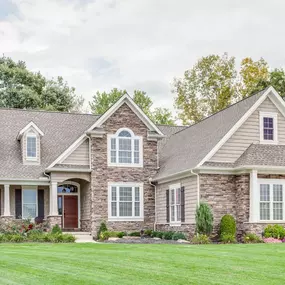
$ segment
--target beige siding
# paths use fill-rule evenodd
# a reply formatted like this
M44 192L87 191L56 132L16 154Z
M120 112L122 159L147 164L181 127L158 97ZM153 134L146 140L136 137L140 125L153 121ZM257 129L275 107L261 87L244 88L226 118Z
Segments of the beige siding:
M195 213L197 201L197 178L198 177L194 176L189 177L161 184L157 185L156 202L156 215L158 224L162 224L166 223L166 190L168 190L170 185L179 183L185 187L185 223L195 223Z
M90 220L91 216L91 191L90 184L89 182L81 181L80 184L81 188L80 189L81 210L81 220Z
M4 191L3 186L0 186L0 215L3 215L4 213Z
M63 161L61 162L64 164L68 164L85 165L89 165L89 142L87 138L80 146L76 149Z
M278 114L277 122L278 124L278 144L285 144L285 118L276 107L268 97L258 108L247 120L213 156L210 160L211 161L233 162L247 149L249 145L253 143L258 144L260 141L260 129L259 112L273 112Z

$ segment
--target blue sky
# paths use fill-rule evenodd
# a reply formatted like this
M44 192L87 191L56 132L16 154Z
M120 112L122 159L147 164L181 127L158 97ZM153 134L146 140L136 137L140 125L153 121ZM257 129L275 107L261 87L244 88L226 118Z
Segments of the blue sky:
M106 0L102 1L78 0L0 0L0 53L11 57L16 60L20 59L26 61L28 67L34 71L40 70L45 76L52 77L61 75L88 101L97 90L109 90L114 87L126 89L131 95L134 89L144 90L151 96L156 106L173 107L173 95L170 88L174 77L181 77L185 70L191 68L201 56L228 52L230 56L235 56L238 62L246 56L251 56L256 60L263 56L272 67L285 67L284 38L285 16L284 18L285 2L281 0L249 0L218 0L214 1L206 0L195 1L191 0Z

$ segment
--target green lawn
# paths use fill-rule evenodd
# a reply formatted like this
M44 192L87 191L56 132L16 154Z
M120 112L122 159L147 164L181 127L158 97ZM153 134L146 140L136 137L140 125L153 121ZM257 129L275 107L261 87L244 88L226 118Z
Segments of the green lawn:
M158 284L184 285L191 284L285 284L285 244L225 245L206 245L200 246L178 245L135 245L113 244L0 244L0 284L124 284L145 285Z

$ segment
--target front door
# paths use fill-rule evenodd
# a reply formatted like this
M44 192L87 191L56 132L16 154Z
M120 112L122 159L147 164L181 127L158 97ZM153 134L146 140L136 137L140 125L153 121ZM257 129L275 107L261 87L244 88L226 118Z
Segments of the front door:
M63 220L64 228L67 229L71 229L78 228L78 196L65 195L63 196L64 200L64 204L63 202L64 207L63 216L64 222Z

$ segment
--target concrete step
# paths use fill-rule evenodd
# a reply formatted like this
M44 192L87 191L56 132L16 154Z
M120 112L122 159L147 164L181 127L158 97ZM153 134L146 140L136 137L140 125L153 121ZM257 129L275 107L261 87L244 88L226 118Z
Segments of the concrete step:
M90 232L66 232L64 233L72 234L76 239L75 243L95 243L95 242L92 237Z
M80 232L62 231L65 233L78 236L91 236L91 232L82 232L78 231Z

